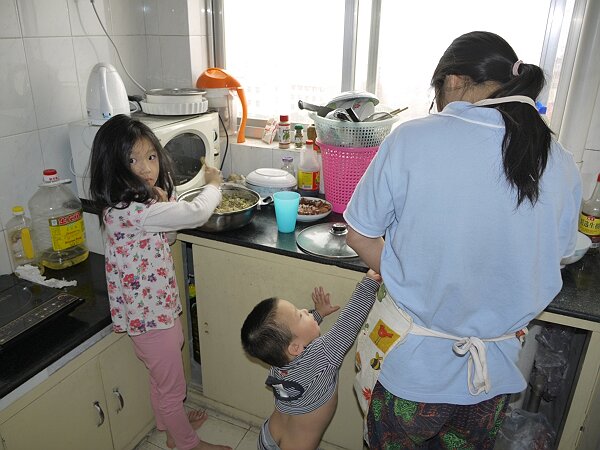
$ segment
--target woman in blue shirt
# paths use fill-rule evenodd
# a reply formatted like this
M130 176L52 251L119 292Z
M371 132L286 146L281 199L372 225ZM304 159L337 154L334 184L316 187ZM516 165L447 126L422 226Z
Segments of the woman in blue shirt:
M455 39L439 60L431 81L438 113L401 124L387 137L357 187L344 215L349 225L348 243L368 265L382 275L390 299L413 319L414 327L406 339L386 355L373 390L369 392L370 407L367 421L371 449L379 449L394 444L403 449L430 445L443 448L493 448L496 433L502 422L510 394L525 390L526 383L516 364L521 346L519 332L551 302L561 288L560 260L574 251L581 194L580 177L572 155L562 148L536 109L535 100L545 83L543 72L537 65L522 63L506 40L490 32L470 32Z

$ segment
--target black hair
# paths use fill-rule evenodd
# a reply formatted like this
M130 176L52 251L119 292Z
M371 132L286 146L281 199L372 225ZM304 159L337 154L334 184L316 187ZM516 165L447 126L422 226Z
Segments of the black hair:
M255 306L245 320L241 330L241 339L243 348L250 356L255 357L272 366L281 367L285 366L289 361L287 350L293 338L291 331L286 325L276 321L276 317L277 307L279 299L275 297L271 297L262 301Z
M90 197L101 210L110 207L121 209L126 208L132 202L145 203L152 200L158 200L158 194L130 169L130 159L133 147L141 139L147 139L157 152L159 164L159 172L156 186L162 189L171 197L174 187L169 174L172 170L172 164L168 155L164 150L158 139L148 126L127 115L121 114L113 117L103 124L97 132L93 141L89 170L90 176ZM100 219L102 224L103 215L101 214Z
M467 76L476 84L494 81L501 86L491 94L489 98L519 95L530 97L534 102L546 82L542 69L536 65L520 63L517 74L513 74L513 67L519 59L511 46L501 37L491 32L475 31L463 35L454 40L441 57L432 77L431 85L434 89L438 105L443 98L443 87L446 76L451 75ZM552 133L537 111L530 105L517 102L511 102L491 106L500 112L504 120L505 130L502 146L503 171L510 187L516 190L518 208L526 199L534 206L540 196L539 181L546 167L549 153Z

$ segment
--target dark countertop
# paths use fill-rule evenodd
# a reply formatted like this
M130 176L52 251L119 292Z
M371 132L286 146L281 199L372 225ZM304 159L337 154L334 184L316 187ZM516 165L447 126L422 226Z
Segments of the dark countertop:
M313 223L304 223L298 222L294 233L279 233L277 230L273 206L269 205L259 210L251 223L241 229L218 233L208 233L197 229L183 230L181 233L227 243L320 263L363 272L367 272L367 267L359 258L347 259L329 259L305 253L296 245L296 237L298 233L309 226L325 222L344 222L341 214L333 213L320 221ZM600 254L586 255L579 261L564 268L561 272L563 280L563 287L561 291L546 309L546 311L595 322L600 322Z
M42 371L66 354L108 326L111 322L104 271L104 256L91 253L87 260L75 266L59 271L47 269L43 275L48 279L77 280L78 285L61 289L85 300L69 313L43 324L30 334L18 340L15 344L3 349L0 353L0 399L34 376Z
M93 252L86 261L73 267L59 271L48 270L44 273L45 277L78 281L78 286L63 289L86 300L71 312L46 324L14 345L0 352L0 399L111 324L104 272L104 257ZM277 232L273 207L267 206L257 213L253 221L242 229L220 233L208 233L195 229L182 231L181 234L200 237L315 262L363 272L367 272L367 266L359 259L328 259L305 253L297 247L295 238L301 230L316 223L297 223L295 233L283 234ZM600 323L600 255L587 255L580 261L566 267L562 272L564 284L563 289L548 307L546 311ZM343 221L342 215L333 213L317 223ZM179 238L185 241L185 236Z

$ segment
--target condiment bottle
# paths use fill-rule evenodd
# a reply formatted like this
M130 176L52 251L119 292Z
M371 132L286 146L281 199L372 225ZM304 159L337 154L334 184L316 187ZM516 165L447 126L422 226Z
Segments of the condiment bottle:
M280 115L280 118L278 126L278 130L279 148L286 149L290 147L290 124L288 115Z
M82 203L66 185L71 180L60 180L55 169L46 169L43 173L43 182L29 201L28 206L32 216L33 240L40 264L51 269L59 270L82 262L87 259L89 253L86 242Z
M319 154L320 148L317 142L317 134L316 129L314 124L311 124L307 129L307 140L312 140L313 142L313 147Z
M35 261L35 255L33 243L31 235L31 219L25 216L23 207L19 205L12 207L13 217L6 223L6 239L13 271L19 266L26 264L33 264Z
M296 172L293 163L293 157L291 156L285 155L287 156L282 156L282 164L281 169L286 171L295 177L296 177Z
M304 135L303 128L304 128L302 124L296 124L294 128L295 130L294 138L294 142L295 148L300 149L304 146Z
M310 195L318 195L319 187L319 176L320 169L316 153L313 147L313 141L307 140L305 146L302 151L301 156L300 163L298 167L298 190L306 191Z
M594 190L591 196L587 201L583 202L579 219L579 230L580 232L589 236L592 242L589 252L597 253L600 249L600 174L598 174L597 182Z

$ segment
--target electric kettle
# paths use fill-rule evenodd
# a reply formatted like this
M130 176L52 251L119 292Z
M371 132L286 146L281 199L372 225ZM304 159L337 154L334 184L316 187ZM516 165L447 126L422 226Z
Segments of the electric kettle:
M240 100L242 107L242 117L238 132L237 141L239 143L245 142L245 130L247 119L247 105L243 88L237 80L222 69L218 68L209 68L201 74L196 83L196 87L205 90L209 108L215 108L224 122L226 131L235 130L235 123L237 120L237 116L233 102L232 92L236 92Z
M97 63L93 68L90 74L87 85L86 103L87 115L91 125L101 125L113 116L120 114L130 114L130 110L128 98L124 84L115 67L107 63Z

